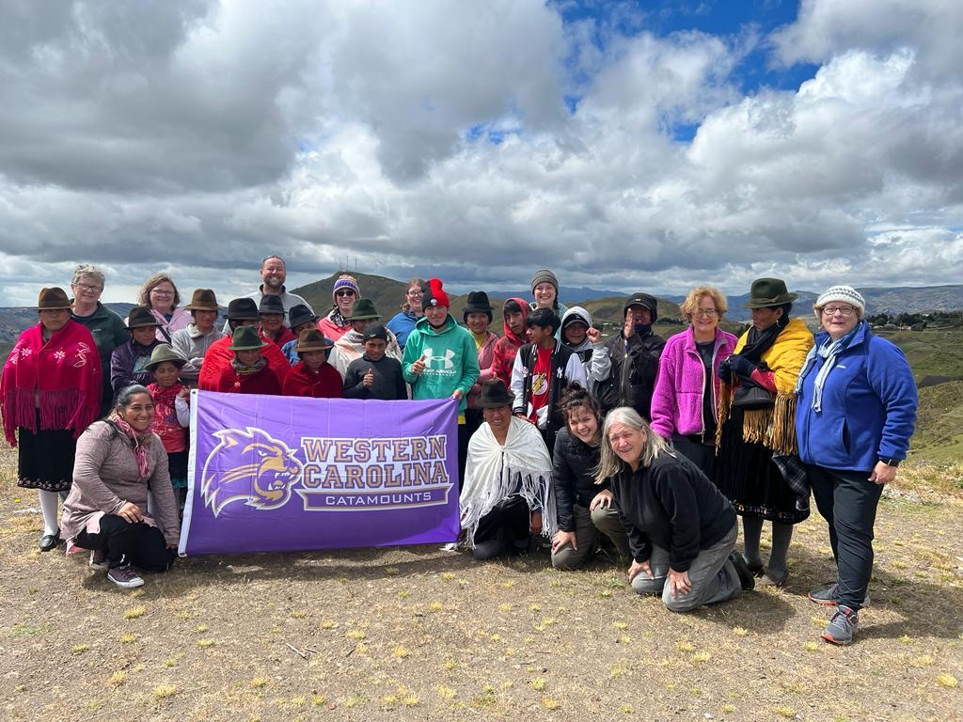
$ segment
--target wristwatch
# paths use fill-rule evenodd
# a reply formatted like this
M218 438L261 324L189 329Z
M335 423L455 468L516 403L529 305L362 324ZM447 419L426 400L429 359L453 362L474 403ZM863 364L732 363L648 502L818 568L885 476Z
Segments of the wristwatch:
M895 468L899 466L901 460L893 458L887 459L882 459L881 457L880 461L886 465Z

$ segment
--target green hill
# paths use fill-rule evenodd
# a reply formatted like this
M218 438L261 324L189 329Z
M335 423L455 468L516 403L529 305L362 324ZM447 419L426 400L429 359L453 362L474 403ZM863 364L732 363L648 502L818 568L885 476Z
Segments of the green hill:
M917 429L912 441L912 459L919 460L959 463L963 458L963 380L950 382L926 387L919 390L919 402Z

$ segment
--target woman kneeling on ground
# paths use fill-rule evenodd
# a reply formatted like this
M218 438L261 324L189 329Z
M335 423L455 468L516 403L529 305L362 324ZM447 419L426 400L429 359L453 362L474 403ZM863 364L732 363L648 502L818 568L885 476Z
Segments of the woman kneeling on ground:
M633 589L641 594L660 594L666 607L675 612L688 612L701 605L726 601L738 596L740 589L753 589L754 579L743 557L734 550L738 529L733 506L690 460L673 452L632 407L620 407L610 412L604 422L600 464L596 477L598 483L611 480L615 503L624 521L633 558L627 574Z
M560 402L567 424L556 437L553 460L553 479L559 530L552 539L552 566L559 569L577 569L587 562L599 544L608 542L624 561L629 561L630 555L628 540L619 513L612 504L613 496L608 479L599 484L595 482L594 472L599 462L602 424L600 408L597 401L577 383L567 389Z
M541 435L533 424L512 414L513 395L500 379L484 383L478 402L485 421L471 437L468 447L464 486L460 497L461 523L475 559L488 560L504 554L516 554L527 550L532 536L542 534L548 537L555 531L554 499L550 491L551 461Z
M155 572L163 572L169 569L175 559L179 534L178 511L169 476L167 454L161 440L150 430L155 412L150 393L144 386L133 385L120 390L114 409L106 419L92 424L78 440L71 491L65 503L61 526L62 533L68 541L68 554L85 548L91 550L90 567L107 571L107 578L120 588L140 587L144 582L134 568ZM156 521L147 512L148 491L153 493L159 517Z

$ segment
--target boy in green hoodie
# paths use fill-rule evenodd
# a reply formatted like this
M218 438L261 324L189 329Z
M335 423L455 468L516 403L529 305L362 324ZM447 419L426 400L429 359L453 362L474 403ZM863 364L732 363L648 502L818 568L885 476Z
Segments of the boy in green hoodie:
M465 414L467 395L480 373L475 342L468 330L458 325L449 312L450 302L440 279L434 278L429 280L423 299L424 317L418 321L406 342L402 364L405 381L411 385L413 400L454 398L458 400L458 433L459 491L462 484L467 453L468 438Z

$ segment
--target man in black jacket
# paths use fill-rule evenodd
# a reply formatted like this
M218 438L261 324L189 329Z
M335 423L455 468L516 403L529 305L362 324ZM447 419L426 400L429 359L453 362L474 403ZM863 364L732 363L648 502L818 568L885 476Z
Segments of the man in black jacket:
M649 294L637 293L626 300L624 307L624 324L621 332L607 340L602 348L592 355L592 378L602 379L598 385L598 396L605 412L620 406L631 406L646 420L650 419L651 401L658 371L661 353L666 343L664 339L652 333L651 327L657 319L657 299Z
M542 434L549 452L553 453L556 434L564 424L564 419L558 406L558 402L566 386L573 382L587 386L585 371L579 358L570 348L558 342L555 337L560 325L559 316L551 309L535 309L529 315L526 323L532 343L522 345L516 356L512 372L511 389L515 397L512 413L533 422Z

